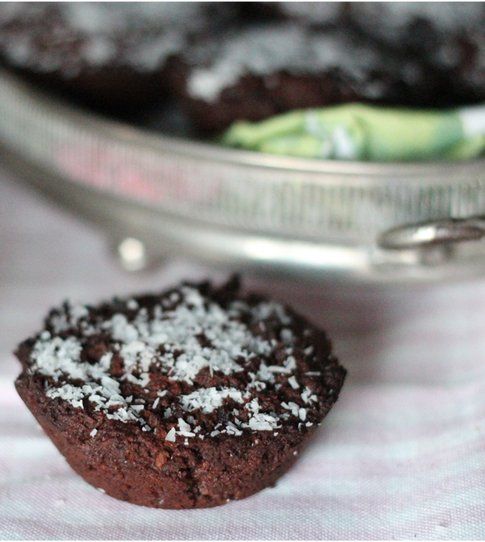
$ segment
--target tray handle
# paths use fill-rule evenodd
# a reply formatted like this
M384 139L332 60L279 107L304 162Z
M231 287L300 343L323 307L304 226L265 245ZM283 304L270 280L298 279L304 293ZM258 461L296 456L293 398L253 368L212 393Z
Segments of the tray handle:
M424 248L435 246L440 246L467 241L477 241L485 237L485 216L474 216L466 218L447 218L397 226L387 230L380 235L377 240L378 245L382 248L390 250L402 250Z

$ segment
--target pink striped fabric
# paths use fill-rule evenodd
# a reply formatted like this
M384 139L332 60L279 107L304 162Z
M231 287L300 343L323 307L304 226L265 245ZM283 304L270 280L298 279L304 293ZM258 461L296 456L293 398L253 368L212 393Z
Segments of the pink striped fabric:
M374 288L274 283L254 279L247 283L290 303L326 327L333 338L336 352L350 373L341 397L306 453L277 486L248 499L215 509L191 511L151 510L116 501L93 489L74 474L42 432L14 392L13 381L19 369L11 353L17 342L35 330L48 307L68 296L76 300L95 300L113 294L161 288L182 278L198 278L214 272L178 260L155 273L133 276L121 272L109 256L103 236L20 187L5 172L0 177L0 391L0 539L348 539L484 539L485 533L485 280L414 288Z

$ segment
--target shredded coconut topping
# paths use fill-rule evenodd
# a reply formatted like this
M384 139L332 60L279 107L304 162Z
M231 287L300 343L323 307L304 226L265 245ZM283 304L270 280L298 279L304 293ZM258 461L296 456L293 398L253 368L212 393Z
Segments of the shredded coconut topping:
M295 74L319 74L332 70L344 69L352 81L359 82L360 86L369 85L363 90L371 96L380 90L375 88L375 81L370 80L369 73L381 64L381 60L374 50L361 44L357 45L346 35L338 32L322 33L314 32L292 23L259 25L242 30L236 35L230 33L220 41L211 42L205 46L198 46L188 53L189 63L195 66L188 79L188 91L194 97L209 102L215 102L223 90L237 83L244 75L253 74L264 77L283 71Z
M0 41L4 55L13 63L43 72L61 71L66 77L76 76L84 66L99 67L107 65L127 65L141 72L153 70L163 65L169 56L182 50L186 44L188 35L197 30L206 28L210 19L201 4L196 2L69 2L53 4L11 2L0 7L0 25L7 30L0 33ZM15 29L12 35L8 31L10 24Z
M293 418L295 423L306 421L312 404L318 403L317 397L308 386L310 381L298 368L292 343L294 339L291 329L292 319L281 305L264 301L251 304L235 300L224 307L203 295L196 287L182 286L179 291L162 297L155 305L148 307L133 299L124 302L125 311L110 314L67 302L49 315L46 330L39 334L32 348L30 371L46 377L46 396L52 399L61 399L75 409L92 408L109 419L124 423L135 422L145 431L151 431L146 412L156 413L168 426L164 433L166 442L176 442L178 437L186 439L223 435L240 436L245 431L274 431ZM279 342L253 331L266 328L260 323L274 318L283 329L278 334L284 342ZM236 385L204 386L196 381L204 369L211 379L216 376L233 379ZM175 383L187 391L173 395L167 389L159 390L152 378ZM197 421L201 415L217 415L217 422L206 432ZM91 342L99 346L100 336L105 338L105 351L97 355L89 352ZM265 405L255 394L272 394L273 403ZM282 384L294 400L274 400L282 393ZM219 419L218 412L227 405L225 416ZM90 436L95 436L99 429L93 429ZM298 382L307 378L305 387Z
M352 8L353 15L359 22L364 20L368 26L373 25L373 31L379 35L383 34L395 40L403 39L404 32L408 32L411 24L417 20L430 21L432 25L438 32L449 33L455 31L471 31L480 27L483 20L483 7L479 2L475 3L440 2L439 10L434 2L408 2L374 3L366 2Z
M485 10L482 2L440 2L439 8L435 2L359 2L352 5L351 11L354 21L366 32L374 38L399 49L411 45L415 51L420 51L430 61L444 68L459 67L463 70L465 78L469 78L472 84L483 86L484 53L483 40L483 25ZM471 47L467 46L465 56L459 53L463 39L471 43ZM476 60L472 60L474 55L471 51L476 48Z
M225 399L229 398L234 401L239 403L243 403L243 395L241 391L234 388L223 388L219 391L214 387L204 388L195 391L190 394L181 396L180 399L183 409L189 412L199 409L205 413L210 413L221 406Z

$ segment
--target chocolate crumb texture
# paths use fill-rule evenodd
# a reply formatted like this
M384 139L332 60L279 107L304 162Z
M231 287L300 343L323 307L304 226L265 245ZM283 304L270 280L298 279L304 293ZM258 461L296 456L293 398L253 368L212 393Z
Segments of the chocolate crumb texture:
M195 284L185 283L160 294L118 299L95 306L66 303L50 312L40 333L20 344L16 353L24 369L15 383L19 394L73 469L90 483L113 497L148 506L166 508L207 507L246 497L272 484L289 467L336 400L346 374L333 355L326 334L287 307L258 295L240 293L238 282L233 280L218 288L207 282Z

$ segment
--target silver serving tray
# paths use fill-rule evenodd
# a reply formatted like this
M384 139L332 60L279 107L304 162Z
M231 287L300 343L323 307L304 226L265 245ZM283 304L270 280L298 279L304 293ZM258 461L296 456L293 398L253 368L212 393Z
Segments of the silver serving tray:
M223 148L213 144L167 136L94 114L47 95L9 73L0 71L0 144L3 160L14 166L24 179L66 206L101 225L116 246L123 265L133 270L180 253L241 271L275 272L303 277L378 282L422 281L485 274L484 222L485 206L485 160L462 163L384 164L296 159Z

